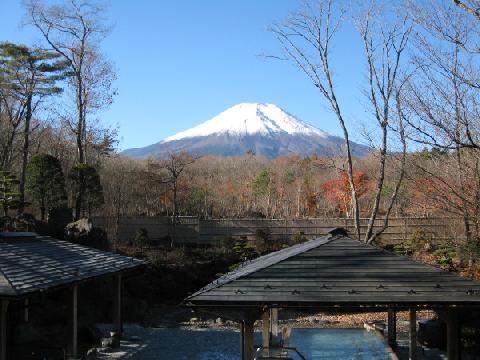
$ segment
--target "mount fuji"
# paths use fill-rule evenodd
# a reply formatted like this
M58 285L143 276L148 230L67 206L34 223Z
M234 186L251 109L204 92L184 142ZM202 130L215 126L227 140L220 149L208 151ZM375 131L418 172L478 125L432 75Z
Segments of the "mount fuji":
M302 156L314 154L321 156L334 156L344 154L344 147L343 138L331 135L306 123L291 115L275 105L259 103L241 103L230 108L209 120L199 125L171 136L155 144L140 148L127 149L121 154L135 158L165 158L170 152L187 151L192 154L200 155L237 156L252 150L255 154L273 158L284 155L295 154ZM351 142L353 156L364 156L371 150L366 146Z

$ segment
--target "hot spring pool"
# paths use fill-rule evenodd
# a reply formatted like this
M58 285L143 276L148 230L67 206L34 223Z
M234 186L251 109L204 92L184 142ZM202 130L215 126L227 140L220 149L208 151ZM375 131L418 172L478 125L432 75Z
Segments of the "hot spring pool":
M333 359L340 360L355 359L388 360L389 356L381 339L374 335L363 329L293 329L291 334L289 346L297 348L307 359Z
M240 337L238 331L227 330L169 328L143 328L139 326L130 326L126 329L126 336L137 336L141 341L129 342L122 342L122 347L120 353L101 356L105 359L154 360L158 359L167 360L238 360L240 356ZM363 359L368 360L385 360L390 358L385 350L383 342L377 337L363 329L292 329L289 346L297 348L308 360L314 359L357 360ZM255 332L255 344L261 343L261 333ZM292 355L293 360L299 358Z

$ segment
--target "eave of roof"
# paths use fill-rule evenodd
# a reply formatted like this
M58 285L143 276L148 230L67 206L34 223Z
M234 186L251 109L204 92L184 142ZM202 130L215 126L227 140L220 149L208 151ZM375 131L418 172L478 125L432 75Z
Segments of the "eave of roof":
M314 240L261 257L218 279L186 299L186 303L193 306L243 306L273 304L297 306L375 305L398 304L480 305L480 283L413 260L407 257L398 256L387 251L341 235L325 237Z
M39 291L43 291L118 273L129 271L145 266L145 261L113 253L98 250L64 241L39 236L34 238L24 239L19 238L1 239L0 244L0 298L20 298Z

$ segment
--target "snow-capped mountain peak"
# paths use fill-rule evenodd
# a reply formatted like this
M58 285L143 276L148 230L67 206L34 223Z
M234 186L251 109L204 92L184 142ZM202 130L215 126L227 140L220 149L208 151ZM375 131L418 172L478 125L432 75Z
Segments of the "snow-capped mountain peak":
M276 105L260 103L241 103L226 110L209 120L185 131L176 134L165 139L164 142L179 140L196 137L202 137L214 135L225 135L241 137L251 135L273 136L280 133L292 135L298 134L307 135L316 135L325 138L328 134L298 119L284 111Z
M270 158L294 154L305 156L316 154L320 156L341 156L345 155L344 142L341 137L331 135L300 120L272 104L256 103L241 103L226 110L211 119L185 131L178 133L159 142L145 147L124 150L123 154L135 158L152 158L163 159L168 157L172 152L185 151L195 155L237 156L247 153L253 153ZM371 151L368 147L351 142L351 147L354 155L362 156Z

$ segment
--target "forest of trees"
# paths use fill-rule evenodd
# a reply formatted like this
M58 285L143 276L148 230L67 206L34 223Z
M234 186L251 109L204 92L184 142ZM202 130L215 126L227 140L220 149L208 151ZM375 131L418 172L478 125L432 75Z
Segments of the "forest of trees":
M43 221L52 209L70 208L75 219L100 213L107 216L152 215L215 217L264 217L268 218L335 217L370 218L370 223L383 218L387 227L389 216L455 216L463 218L466 239L478 239L480 234L480 131L479 127L480 73L480 16L478 0L375 2L353 6L337 0L313 0L304 2L284 20L271 25L269 30L279 43L279 53L266 56L272 61L283 60L305 75L319 95L317 106L326 106L332 111L345 139L345 156L321 158L313 154L305 159L294 155L271 160L249 153L239 157L197 157L189 152L171 153L169 159L141 161L125 158L117 153L117 131L101 124L101 111L114 102L116 73L113 64L102 50L101 44L111 28L104 18L105 9L100 1L65 1L52 6L40 0L29 0L24 3L26 25L35 30L42 40L41 46L9 43L0 43L0 205L3 211L3 227L10 218L30 212ZM366 158L353 158L349 145L354 120L343 109L345 101L338 93L335 74L343 71L336 63L332 48L349 45L336 41L343 26L358 30L358 40L364 48L364 95L365 116L362 122L365 142L373 148ZM364 240L370 243L375 237L373 226L368 229Z

